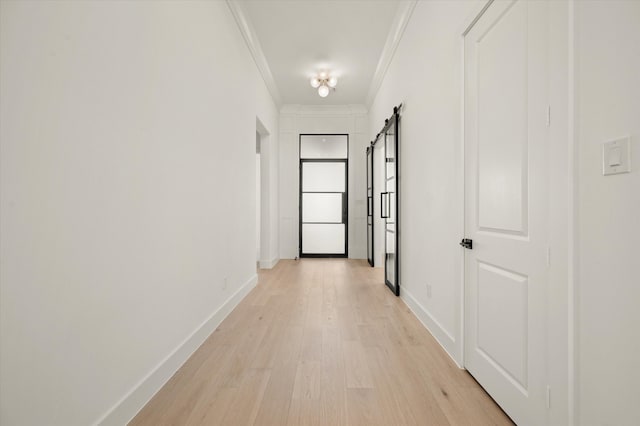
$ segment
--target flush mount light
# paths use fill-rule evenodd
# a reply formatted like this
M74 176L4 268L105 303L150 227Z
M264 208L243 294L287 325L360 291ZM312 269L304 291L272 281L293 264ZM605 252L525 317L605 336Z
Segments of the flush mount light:
M318 89L318 92L319 96L324 97L328 96L329 92L329 87L326 85L322 84Z
M331 76L327 71L322 71L315 76L310 79L310 83L313 88L317 88L319 96L326 97L330 93L330 89L336 90L334 89L337 84L337 76Z

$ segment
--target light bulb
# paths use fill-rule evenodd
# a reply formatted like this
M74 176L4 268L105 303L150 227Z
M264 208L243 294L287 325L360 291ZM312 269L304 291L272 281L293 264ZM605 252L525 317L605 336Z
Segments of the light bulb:
M327 78L327 72L325 71L323 71L319 73L319 79L322 80L326 80Z
M319 96L324 97L328 96L329 92L329 87L323 84L318 88L318 92Z
M313 88L317 88L320 84L320 80L316 77L312 77L310 80L310 83Z
M328 80L327 84L328 84L329 87L334 88L337 84L337 78L335 76L331 76Z

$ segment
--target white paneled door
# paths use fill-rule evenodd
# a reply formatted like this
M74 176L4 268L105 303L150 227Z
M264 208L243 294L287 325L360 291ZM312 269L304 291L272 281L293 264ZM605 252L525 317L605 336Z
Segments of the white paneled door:
M465 367L518 425L546 425L546 299L548 246L547 203L548 182L547 173L547 32L547 1L500 1L496 0L490 5L465 36L465 237L473 242L465 251Z

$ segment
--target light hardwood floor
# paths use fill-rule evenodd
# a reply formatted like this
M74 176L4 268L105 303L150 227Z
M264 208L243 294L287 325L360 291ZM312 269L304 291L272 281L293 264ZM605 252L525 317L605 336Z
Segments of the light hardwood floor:
M129 424L134 425L367 425L511 425L509 419L468 373L457 368L434 339L399 298L395 297L382 282L383 270L371 268L365 261L337 259L306 259L298 261L282 260L273 270L260 270L258 286L248 295L183 366Z

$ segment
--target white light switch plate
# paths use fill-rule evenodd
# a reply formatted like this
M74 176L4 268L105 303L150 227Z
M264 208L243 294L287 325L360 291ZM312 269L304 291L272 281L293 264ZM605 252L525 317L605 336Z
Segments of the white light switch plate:
M627 137L607 142L603 144L602 153L602 172L604 176L609 175L623 173L627 173L631 171L630 158L630 137Z

